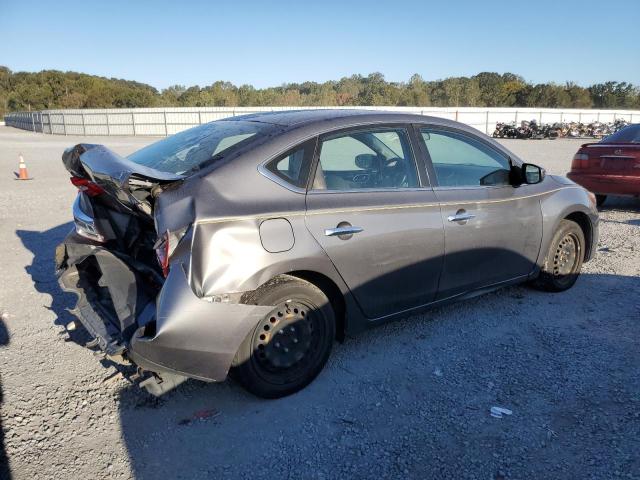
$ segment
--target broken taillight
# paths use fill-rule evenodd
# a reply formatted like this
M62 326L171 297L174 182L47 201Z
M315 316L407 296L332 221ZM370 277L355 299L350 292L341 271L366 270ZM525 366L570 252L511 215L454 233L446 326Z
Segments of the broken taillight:
M167 231L158 237L154 247L159 264L165 277L167 277L169 270L169 260L171 256L180 242L189 230L192 225L187 225L187 226L174 231Z
M169 237L169 233L165 232L158 240L155 245L156 255L164 277L167 277L169 269L169 250L170 244Z
M75 176L70 178L71 183L78 188L79 191L84 193L91 197L93 197L104 193L104 190L99 186L93 182L85 178Z

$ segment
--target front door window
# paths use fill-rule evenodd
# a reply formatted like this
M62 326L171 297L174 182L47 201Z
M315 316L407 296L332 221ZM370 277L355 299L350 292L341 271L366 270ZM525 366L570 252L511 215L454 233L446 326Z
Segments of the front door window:
M444 130L422 129L421 133L427 147L436 176L438 186L445 187L464 187L509 185L509 179L510 167L508 158L485 144L468 136L455 132Z

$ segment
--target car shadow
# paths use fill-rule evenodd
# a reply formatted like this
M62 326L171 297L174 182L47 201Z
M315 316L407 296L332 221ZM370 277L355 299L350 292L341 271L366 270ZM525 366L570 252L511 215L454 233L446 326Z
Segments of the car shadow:
M265 401L249 394L232 381L213 384L190 380L157 399L135 385L119 386L116 394L122 443L135 479L175 478L322 478L343 478L369 472L373 461L381 478L402 477L426 478L432 476L434 464L444 477L451 476L455 466L473 459L466 454L475 448L494 449L506 457L517 458L524 449L532 452L527 464L531 471L551 471L557 463L586 464L588 459L571 438L589 436L591 431L607 431L609 418L589 415L589 405L626 400L617 377L630 370L620 351L639 359L637 349L629 350L629 339L638 338L640 333L628 324L638 315L633 302L623 302L629 293L638 289L636 277L584 273L570 291L557 294L542 293L522 286L513 286L368 330L335 346L331 358L320 376L302 391L283 399ZM64 326L76 318L67 311L74 306L75 296L61 291L54 274L54 249L72 227L70 223L42 232L19 230L16 234L34 254L33 263L26 268L38 291L50 294L57 324ZM543 410L546 414L521 412L515 423L487 421L487 407L495 404ZM601 360L593 342L603 342L607 362ZM535 456L541 442L548 442L545 456ZM577 414L585 420L568 426L563 423ZM550 444L552 427L564 433ZM609 452L595 448L605 459ZM577 344L566 340L578 336ZM541 430L542 421L550 423Z
M539 434L540 413L525 415L527 409L543 408L552 428L566 416L587 416L589 402L603 404L618 396L612 376L604 383L601 377L621 369L621 364L603 365L588 339L606 329L595 291L618 301L638 285L635 277L583 273L572 290L558 294L539 292L523 286L514 286L374 328L336 345L325 371L301 392L278 400L261 400L247 393L234 383L208 384L191 379L158 399L133 386L121 389L119 398L122 435L136 479L168 477L250 478L316 478L316 468L326 468L320 473L326 478L344 478L346 465L366 472L367 465L389 454L411 466L412 478L429 478L429 461L436 465L455 465L473 444L506 450L507 458L523 448L537 450L540 442L548 442L546 430ZM584 452L578 452L572 434L588 435L589 429L604 429L608 420L588 415L590 420L563 428L564 439L556 441L544 458L531 458L530 471L542 468L552 469L556 462L585 463ZM522 411L516 428L505 424L511 444L504 444L505 433L487 420L489 405L518 405ZM618 338L605 338L606 349L625 351L640 361L640 355ZM407 478L403 467L381 467L380 478ZM567 337L584 336L572 346L572 354L559 359L559 352L567 348ZM631 303L616 315L630 319L636 313ZM574 297L592 296L593 301L579 307L573 304ZM584 368L586 351L592 355L593 368ZM527 431L526 439L515 440L515 431ZM415 447L421 451L421 462L414 461ZM389 443L407 449L386 451ZM620 336L635 335L627 331L617 331ZM567 381L567 374L579 377ZM536 385L534 392L525 385Z
M70 311L75 305L76 297L72 294L63 291L59 285L55 273L55 248L73 228L73 222L68 222L45 231L16 230L16 234L22 242L33 254L32 264L25 267L25 271L31 276L35 289L39 292L49 294L51 298L51 306L46 308L54 312L56 316L54 323L65 328L67 335L66 340L85 345L91 338L83 328L75 328L77 319Z
M606 201L605 204L598 208L600 212L613 212L636 213L640 213L640 199L632 197L614 196L609 196ZM600 221L607 223L615 223L634 226L640 226L640 219L629 219L624 221L601 218Z
M613 211L619 211L629 213L640 213L640 199L635 197L621 196L613 196L608 196L604 204L597 209L602 212Z
M611 223L623 225L638 226L640 226L640 219L632 219L624 221L613 220L609 219L605 219L601 218L599 222L606 223Z
M4 431L1 416L0 419L0 479L5 480L9 480L11 477L11 473L7 454L5 449L4 440ZM3 320L0 317L0 348L7 346L9 343L9 334L6 326ZM2 375L0 371L0 410L1 412L3 400L2 379Z

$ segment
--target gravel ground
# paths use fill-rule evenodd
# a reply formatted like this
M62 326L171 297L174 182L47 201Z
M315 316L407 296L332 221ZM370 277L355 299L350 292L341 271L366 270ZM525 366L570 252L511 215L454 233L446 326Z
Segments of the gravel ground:
M573 289L562 294L547 294L516 286L381 327L337 345L325 370L307 389L283 400L265 401L254 398L232 383L206 384L191 380L159 400L148 396L113 367L103 368L90 351L70 340L63 327L69 320L70 298L59 290L53 274L53 249L69 229L74 191L59 160L63 147L80 142L102 142L125 154L153 140L148 138L115 138L51 137L0 127L0 241L3 246L0 291L0 332L1 412L0 477L11 475L14 479L67 478L469 478L486 479L573 478L640 478L640 200L618 198L603 209L599 250ZM504 141L507 146L530 162L542 164L551 173L565 174L580 141ZM12 178L21 151L35 180L16 183ZM488 412L493 405L508 408L513 414L495 419ZM2 465L6 451L11 473Z

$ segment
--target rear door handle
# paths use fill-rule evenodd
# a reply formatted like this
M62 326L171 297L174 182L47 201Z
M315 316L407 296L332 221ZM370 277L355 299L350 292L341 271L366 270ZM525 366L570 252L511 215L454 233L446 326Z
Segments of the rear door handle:
M466 221L475 218L475 215L467 213L457 213L456 215L452 215L447 217L448 222L457 222Z
M364 230L362 227L352 226L344 226L342 227L337 227L333 228L325 229L325 236L334 236L351 235L362 232Z

